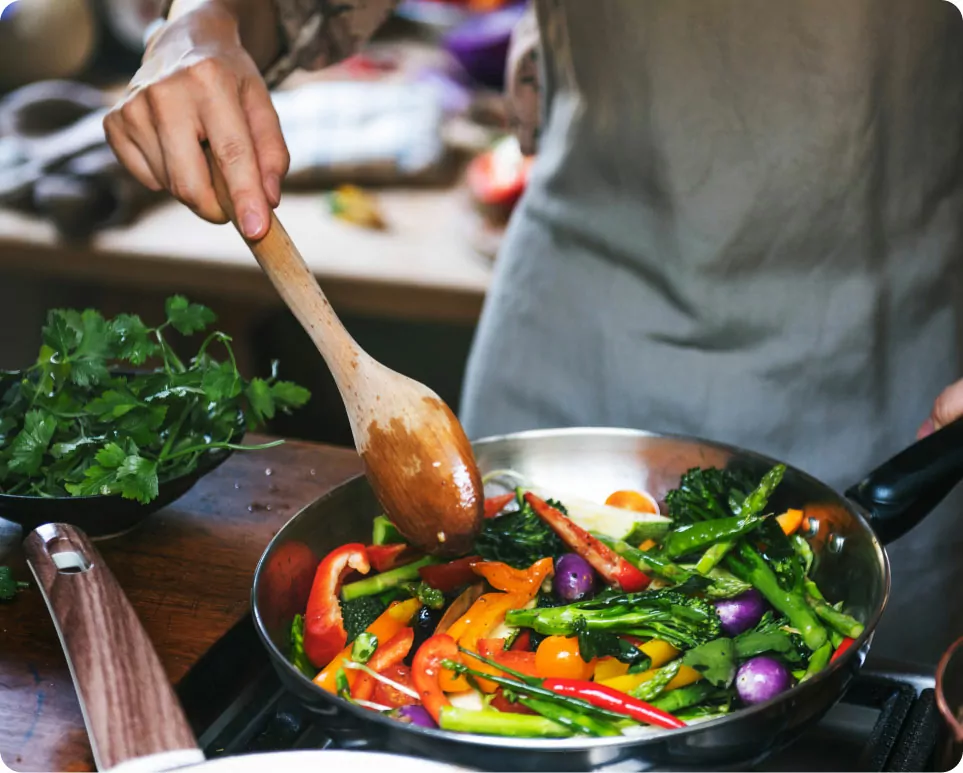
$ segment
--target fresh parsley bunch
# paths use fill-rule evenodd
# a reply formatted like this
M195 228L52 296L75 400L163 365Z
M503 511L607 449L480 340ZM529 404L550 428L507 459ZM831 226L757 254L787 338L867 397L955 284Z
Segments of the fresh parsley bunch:
M95 310L51 310L48 315L37 362L26 371L0 373L0 493L48 497L59 496L120 495L146 504L157 497L159 483L193 472L205 456L218 449L250 449L267 447L237 445L246 428L255 429L280 411L287 412L306 403L311 393L296 384L276 379L276 362L270 379L245 380L238 371L228 335L210 331L189 363L182 363L166 339L172 329L185 336L203 332L216 320L212 310L176 295L165 302L166 322L152 329L137 316L124 314L108 320ZM143 370L148 360L161 363L155 370ZM223 352L222 360L215 359L212 350Z

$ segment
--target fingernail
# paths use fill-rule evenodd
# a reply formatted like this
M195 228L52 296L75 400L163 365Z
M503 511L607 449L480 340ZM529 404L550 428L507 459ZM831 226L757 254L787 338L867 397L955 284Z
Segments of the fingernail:
M243 234L248 238L256 238L260 232L262 225L262 220L259 214L249 209L242 217L240 222Z
M927 419L919 429L917 435L917 439L922 440L935 432L935 426L932 419Z
M266 180L265 185L266 193L273 207L278 206L280 199L280 178L276 175L269 175Z

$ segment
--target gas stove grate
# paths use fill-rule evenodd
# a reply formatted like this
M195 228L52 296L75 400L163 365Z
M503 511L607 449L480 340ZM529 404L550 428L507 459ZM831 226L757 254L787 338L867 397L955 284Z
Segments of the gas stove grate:
M245 618L212 647L178 685L177 691L200 744L208 758L249 753L299 749L325 749L337 746L316 716L304 709L295 697L282 688L249 618ZM795 743L764 763L759 771L882 771L897 773L934 770L935 752L940 739L942 726L932 688L915 685L910 680L878 674L860 674L844 698L823 722Z

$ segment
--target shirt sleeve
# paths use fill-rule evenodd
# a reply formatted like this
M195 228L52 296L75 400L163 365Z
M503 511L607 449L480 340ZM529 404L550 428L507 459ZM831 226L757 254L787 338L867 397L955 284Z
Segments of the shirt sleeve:
M510 43L506 66L506 89L510 126L518 139L522 152L528 156L536 153L541 126L540 39L537 19L532 3L513 31Z
M296 69L318 70L334 64L355 54L391 15L400 0L270 0L275 8L281 42L281 52L277 59L266 68L264 75L269 87L276 86ZM169 13L173 0L164 0L163 17Z

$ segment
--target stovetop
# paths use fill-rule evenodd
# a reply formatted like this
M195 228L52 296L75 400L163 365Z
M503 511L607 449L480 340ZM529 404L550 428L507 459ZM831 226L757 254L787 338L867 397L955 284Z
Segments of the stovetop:
M249 618L243 619L196 664L176 688L199 743L208 758L279 750L347 748L336 743L326 732L322 721L306 710L282 686ZM760 771L935 771L935 754L943 725L934 698L933 679L906 669L888 669L862 671L843 698L816 727L802 736L797 742L756 768Z

